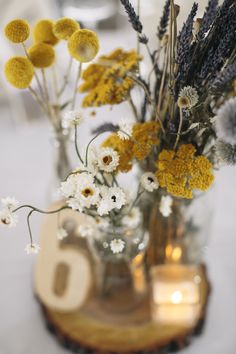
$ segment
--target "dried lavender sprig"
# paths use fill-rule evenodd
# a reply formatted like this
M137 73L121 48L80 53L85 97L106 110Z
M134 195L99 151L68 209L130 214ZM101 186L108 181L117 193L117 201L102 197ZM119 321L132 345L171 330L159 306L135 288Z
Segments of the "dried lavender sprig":
M108 132L117 132L119 129L118 125L115 125L111 123L105 123L92 130L92 134L98 134Z
M191 45L192 37L193 21L198 9L198 4L194 3L192 7L191 11L179 34L177 42L177 54L176 61L179 65L179 68L176 79L175 90L174 94L176 99L178 96L178 94L181 87L181 84L184 80L187 72L191 63L191 56L192 50Z
M236 61L232 64L227 66L224 70L220 72L214 80L211 85L210 91L213 93L217 93L217 92L221 91L234 79L236 79Z
M228 21L225 25L224 32L222 29L222 34L221 38L218 42L216 48L212 47L209 52L202 66L199 76L199 78L203 79L210 75L210 74L218 72L221 68L225 61L230 55L235 46L236 22L236 4L231 10L227 18Z
M211 26L214 20L217 13L218 7L218 0L209 0L208 5L206 8L205 12L202 19L201 26L199 31L198 36L199 39L203 39L205 34L206 33L207 33Z
M143 44L147 44L149 41L149 40L145 34L142 34L138 36L138 38L139 42Z
M157 36L159 39L161 41L165 34L168 26L170 13L170 0L166 0L166 2L163 11L162 17L161 17L159 25L157 29Z
M198 9L198 4L194 2L190 13L180 32L178 37L177 56L177 63L181 64L188 57L188 53L192 38L193 21Z
M135 31L141 34L142 32L143 27L138 15L136 13L134 9L129 0L120 0L121 4L124 6L125 10L128 15L129 21L130 22L132 26Z

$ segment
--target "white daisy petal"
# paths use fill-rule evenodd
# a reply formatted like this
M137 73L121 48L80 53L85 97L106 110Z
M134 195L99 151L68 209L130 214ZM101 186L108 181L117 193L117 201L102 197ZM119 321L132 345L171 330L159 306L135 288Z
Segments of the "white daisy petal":
M40 250L40 246L38 244L32 243L32 244L30 243L26 245L25 250L28 255L31 254L37 254Z
M161 198L160 205L159 209L161 213L164 217L168 217L172 212L172 210L173 198L169 196L162 196Z
M119 129L117 133L121 140L127 140L131 138L134 124L134 122L128 119L121 119L118 125L119 127Z
M110 243L110 247L112 252L115 254L121 253L124 250L125 246L125 242L123 240L119 239L113 239Z
M157 178L154 173L150 172L146 172L141 176L141 180L140 181L141 185L145 190L149 192L153 192L155 190L159 188L159 184Z
M62 126L64 129L68 129L76 125L78 125L82 123L83 119L82 113L80 111L72 110L73 111L69 111L65 112L65 113L62 120Z
M9 209L7 210L12 211L18 207L19 203L14 197L7 197L2 199L1 198L1 202L2 204L4 209Z

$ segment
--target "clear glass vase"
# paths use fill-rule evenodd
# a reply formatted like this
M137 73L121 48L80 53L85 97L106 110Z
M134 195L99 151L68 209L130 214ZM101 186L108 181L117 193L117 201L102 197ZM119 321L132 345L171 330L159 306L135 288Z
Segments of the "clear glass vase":
M109 312L119 313L132 311L135 307L139 306L147 293L147 283L145 263L145 254L149 238L147 233L145 233L143 227L141 225L134 229L122 227L108 228L102 228L98 229L97 234L90 239L90 248L95 264L94 268L96 281L96 294L102 307ZM120 240L124 242L124 247L122 251L118 253L113 253L111 246L112 240Z
M212 191L208 192L200 193L190 200L178 198L173 198L172 211L168 217L163 216L160 210L161 192L157 195L150 211L150 221L149 226L150 240L147 252L147 262L149 266L161 264L198 264L202 263L205 247L208 241L210 234L213 209L213 204Z

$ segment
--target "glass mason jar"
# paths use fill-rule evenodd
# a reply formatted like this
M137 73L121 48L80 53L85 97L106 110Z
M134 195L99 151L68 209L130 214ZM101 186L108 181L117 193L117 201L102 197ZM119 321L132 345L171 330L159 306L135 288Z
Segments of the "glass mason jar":
M90 239L90 247L95 264L96 290L96 295L98 296L101 306L106 310L118 313L130 311L139 305L145 297L147 293L147 284L145 264L144 260L149 238L147 232L145 233L141 224L135 229L125 227L103 228L98 228L96 235ZM111 245L113 240L120 240L124 246L123 250L118 253L112 253Z
M150 240L147 252L147 263L149 267L158 264L200 264L203 259L204 250L210 234L212 215L213 210L212 205L213 200L211 191L200 193L190 200L173 197L172 210L171 214L167 217L163 216L160 210L161 193L158 192L150 212L150 221L149 226Z

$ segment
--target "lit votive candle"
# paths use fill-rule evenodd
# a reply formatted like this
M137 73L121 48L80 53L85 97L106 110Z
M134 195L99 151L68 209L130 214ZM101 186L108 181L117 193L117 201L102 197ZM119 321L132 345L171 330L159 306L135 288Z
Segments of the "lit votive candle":
M154 320L163 323L171 323L185 325L189 325L195 322L199 312L200 294L199 281L200 277L198 273L198 268L194 266L174 265L164 265L151 268L152 293L152 314Z

